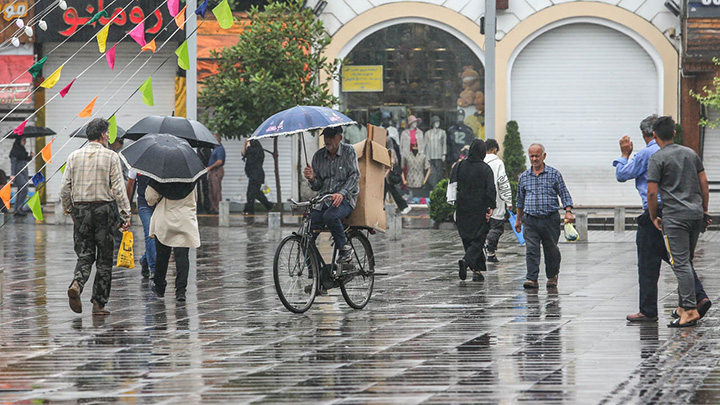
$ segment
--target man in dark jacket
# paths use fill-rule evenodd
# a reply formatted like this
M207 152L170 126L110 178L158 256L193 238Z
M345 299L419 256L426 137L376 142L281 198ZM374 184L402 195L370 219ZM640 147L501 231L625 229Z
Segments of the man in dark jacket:
M496 205L496 193L492 169L484 161L486 153L486 144L480 139L474 139L470 147L468 158L453 166L450 182L457 184L456 215L456 223L465 251L464 257L459 260L459 275L462 280L466 279L468 267L474 272L472 281L482 281L484 278L481 272L486 270L484 251L485 240L489 229L489 219Z
M244 215L254 214L255 210L255 199L263 204L268 211L272 210L273 205L266 197L261 188L265 180L265 175L263 167L265 151L259 141L247 139L243 147L242 154L245 161L245 172L248 178L247 201L243 213Z

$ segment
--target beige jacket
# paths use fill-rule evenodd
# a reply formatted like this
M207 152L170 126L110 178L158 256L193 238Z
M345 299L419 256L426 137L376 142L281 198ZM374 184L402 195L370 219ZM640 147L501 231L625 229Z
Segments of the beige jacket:
M150 236L155 238L164 245L172 247L187 247L196 248L201 246L196 211L196 189L182 200L171 200L163 197L154 189L150 186L148 186L145 193L145 198L150 206L156 206L151 219L149 232Z

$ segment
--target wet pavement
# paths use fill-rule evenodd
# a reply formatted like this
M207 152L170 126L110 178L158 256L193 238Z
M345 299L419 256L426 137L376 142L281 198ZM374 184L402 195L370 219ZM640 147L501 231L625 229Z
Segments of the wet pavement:
M108 317L91 316L88 290L82 295L85 311L81 316L69 310L66 294L75 260L70 226L11 224L3 228L0 250L4 272L3 303L0 309L0 403L35 403L41 401L76 403L306 403L349 404L366 403L429 404L460 403L720 403L720 317L713 307L699 327L676 331L665 326L676 301L675 278L664 265L660 283L662 314L659 323L628 325L624 317L638 308L634 233L591 232L591 244L561 244L563 260L558 291L547 291L543 275L538 292L524 292L524 251L505 233L499 254L502 263L492 266L484 282L459 281L456 265L462 246L454 231L406 230L402 241L392 242L379 235L371 236L379 272L373 297L365 310L350 310L338 290L317 299L313 307L303 315L290 314L278 300L273 286L271 262L278 239L262 225L227 228L201 227L203 246L191 254L190 287L186 304L176 303L172 294L156 299L136 269L115 269ZM695 265L711 298L720 303L719 232L702 234ZM141 229L136 227L136 258L142 252ZM169 286L173 286L174 267L171 263Z

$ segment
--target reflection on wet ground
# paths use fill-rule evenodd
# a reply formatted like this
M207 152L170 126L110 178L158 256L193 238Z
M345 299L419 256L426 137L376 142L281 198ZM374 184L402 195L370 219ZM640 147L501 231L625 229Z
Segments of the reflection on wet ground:
M558 290L523 291L524 255L506 233L499 258L503 261L491 268L484 283L460 282L455 266L462 246L454 231L406 230L402 241L392 242L379 235L371 236L379 270L388 274L377 277L375 293L366 310L350 310L338 290L320 298L304 316L287 313L275 295L270 267L277 240L263 227L201 228L203 246L193 253L188 301L179 305L170 294L163 299L156 299L136 269L114 269L113 289L107 318L94 318L88 313L76 315L68 308L66 294L74 264L70 227L17 224L4 227L0 251L4 270L4 302L0 308L0 402L66 401L95 403L123 400L146 403L408 403L646 403L650 401L720 403L720 355L716 348L720 335L715 309L696 329L677 331L665 327L676 299L674 275L664 266L660 284L662 319L654 324L628 325L623 316L637 310L637 282L634 234L591 233L592 244L562 244L563 262ZM711 298L719 297L720 275L714 271L720 259L717 243L720 233L703 234L695 263ZM83 295L86 313L90 296L87 290ZM136 243L138 257L144 247Z

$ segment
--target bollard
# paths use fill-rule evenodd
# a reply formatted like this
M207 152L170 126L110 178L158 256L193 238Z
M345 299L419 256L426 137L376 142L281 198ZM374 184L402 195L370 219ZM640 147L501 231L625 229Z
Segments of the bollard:
M282 234L281 223L281 212L268 212L268 227L270 235L274 238L278 238Z
M219 207L218 214L219 218L218 225L221 227L230 227L230 202L225 200L219 202Z
M585 212L580 212L576 214L575 223L576 230L579 236L578 240L579 242L588 243L588 214Z
M396 212L394 204L385 204L386 220L386 233L389 240L400 240L402 237L402 216L397 212Z
M614 207L614 230L615 234L620 234L624 233L625 227L625 207Z
M62 204L59 200L54 203L54 216L55 224L58 225L62 225L67 224L67 218L64 214Z

